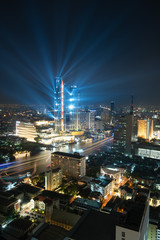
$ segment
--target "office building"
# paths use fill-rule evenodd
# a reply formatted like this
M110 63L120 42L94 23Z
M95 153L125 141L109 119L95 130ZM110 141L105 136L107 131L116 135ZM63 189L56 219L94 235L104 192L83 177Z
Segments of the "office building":
M17 121L16 124L16 134L18 137L22 137L27 139L27 141L38 141L45 144L52 144L54 140L54 138L58 135L54 133L53 128L53 121L37 121L33 123L29 122L23 122Z
M38 135L37 136L37 132L36 128L33 123L28 122L24 122L16 121L16 134L18 137L22 137L27 139L29 141L35 141L35 139Z
M120 115L117 120L117 126L114 131L114 147L120 149L125 149L126 143L126 116L122 115Z
M101 120L105 123L109 123L111 118L110 116L110 112L109 109L101 108Z
M55 168L55 169L48 171L45 173L45 189L47 190L51 190L51 191L59 187L62 183L62 172L61 168Z
M153 120L147 119L143 119L145 120L138 120L138 134L137 134L139 138L142 138L146 140L151 140L153 137Z
M64 132L65 131L64 120L64 85L63 81L61 77L56 77L55 81L54 92L54 113L55 129L56 133Z
M98 131L103 131L104 129L104 122L100 119L96 118L95 123L95 130Z
M155 145L151 143L145 142L137 142L133 144L134 150L134 154L140 156L144 158L144 157L160 160L160 147L159 145Z
M85 157L80 155L81 154L76 153L72 154L70 153L58 152L54 152L51 156L51 165L52 169L56 168L57 167L61 167L62 169L62 173L67 176L71 176L77 178L78 178L82 177L86 175L86 161Z

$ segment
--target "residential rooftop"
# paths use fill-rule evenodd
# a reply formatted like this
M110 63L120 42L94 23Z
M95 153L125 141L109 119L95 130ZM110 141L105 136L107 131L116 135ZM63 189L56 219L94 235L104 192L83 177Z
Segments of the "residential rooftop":
M101 205L102 204L94 200L80 198L76 198L73 202L73 204L72 202L73 206L75 206L86 209L98 209L96 210L100 209Z
M112 180L111 178L107 177L96 177L98 178L93 178L91 182L92 183L98 184L100 186L104 187L108 185Z

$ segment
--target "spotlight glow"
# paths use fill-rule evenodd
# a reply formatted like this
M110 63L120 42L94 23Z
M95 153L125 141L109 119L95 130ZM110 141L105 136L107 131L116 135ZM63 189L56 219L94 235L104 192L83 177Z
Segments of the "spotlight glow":
M69 109L72 110L74 109L74 105L69 105Z

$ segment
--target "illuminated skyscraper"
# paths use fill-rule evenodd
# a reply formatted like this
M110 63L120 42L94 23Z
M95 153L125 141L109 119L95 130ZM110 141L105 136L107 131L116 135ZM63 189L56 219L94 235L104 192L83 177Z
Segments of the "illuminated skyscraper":
M55 126L55 130L57 133L62 132L64 132L64 85L63 81L61 77L56 77L55 81L54 92L54 112Z
M138 120L138 135L137 133L138 137L148 140L149 140L153 138L153 120L147 119L143 120Z
M79 92L77 85L72 85L70 89L69 107L70 115L70 129L78 131L79 127L79 113L78 115L79 103L80 99Z

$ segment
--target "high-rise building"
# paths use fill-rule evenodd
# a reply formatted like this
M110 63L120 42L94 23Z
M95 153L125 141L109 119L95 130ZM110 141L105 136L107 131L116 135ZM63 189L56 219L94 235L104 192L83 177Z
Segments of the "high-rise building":
M65 129L64 124L64 85L63 81L61 77L56 77L55 81L54 92L54 112L55 126L55 130L57 133L62 132L64 132Z
M84 111L80 111L79 114L80 115L79 118L79 124L81 129L84 130L92 130L92 132L95 128L95 110L88 110Z
M110 115L110 111L108 109L102 108L101 111L101 120L105 123L109 123L110 121L110 117L111 119Z
M69 129L78 131L79 129L79 108L80 96L79 92L78 87L77 85L72 85L70 89L69 98L69 107L68 105L69 111Z
M62 183L62 172L61 168L58 167L58 168L53 169L46 172L45 175L45 189L48 190L52 191L53 190L59 187Z
M138 120L138 135L137 133L138 137L148 140L149 140L153 138L153 120L147 119L143 120Z
M126 145L126 116L122 115L120 115L117 120L117 126L114 131L114 147L120 149L120 148L124 150Z
M113 101L111 101L110 106L110 124L114 123L113 122L114 108L115 102Z
M112 115L114 111L114 107L115 103L114 101L111 101L111 107L110 105L111 113Z
M80 155L81 154L76 153L72 154L71 153L59 152L54 152L51 156L51 165L52 169L56 168L57 167L61 167L62 169L63 174L67 176L71 176L77 178L78 178L82 177L86 175L86 161L85 157Z
M127 116L126 127L126 153L129 154L131 153L131 145L133 133L134 115L133 117L133 95L131 98L130 112Z

